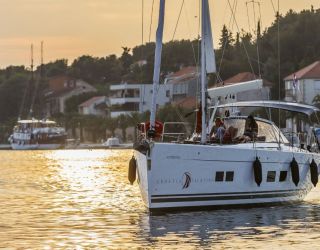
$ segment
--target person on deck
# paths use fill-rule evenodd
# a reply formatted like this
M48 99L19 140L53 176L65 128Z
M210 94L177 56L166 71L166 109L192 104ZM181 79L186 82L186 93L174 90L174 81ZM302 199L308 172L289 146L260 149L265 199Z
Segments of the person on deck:
M246 120L245 125L244 134L242 134L246 137L250 137L248 139L252 140L256 138L257 138L258 130L258 125L253 116L251 115L249 115Z
M223 120L219 117L218 116L215 120L215 123L210 132L210 138L213 140L217 141L222 142L226 129L225 124L224 126Z

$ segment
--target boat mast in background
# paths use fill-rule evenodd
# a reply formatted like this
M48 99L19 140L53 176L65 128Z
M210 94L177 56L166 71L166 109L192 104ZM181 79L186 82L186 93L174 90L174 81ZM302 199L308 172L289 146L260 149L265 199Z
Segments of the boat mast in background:
M156 33L156 47L155 52L154 67L153 82L152 103L151 109L150 124L150 129L148 132L148 137L153 138L155 135L155 126L156 104L156 97L158 89L160 76L161 61L162 45L163 33L164 23L165 1L166 0L160 0L159 16L157 32Z

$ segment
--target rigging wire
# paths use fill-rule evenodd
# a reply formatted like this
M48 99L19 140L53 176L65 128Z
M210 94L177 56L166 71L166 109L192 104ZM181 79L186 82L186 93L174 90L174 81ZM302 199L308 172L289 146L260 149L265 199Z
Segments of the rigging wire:
M174 32L172 38L172 40L173 42L176 32L178 26L182 11L184 4L184 0L182 0L182 2L179 13L177 21L175 27Z
M34 107L35 103L38 93L39 86L43 78L42 79L43 75L43 41L41 41L40 51L41 53L40 59L40 63L39 72L37 72L36 80L35 83L34 92L32 98L29 114L31 116L33 115L34 111Z
M141 29L142 27L142 32L141 36L143 37L141 37L142 41L142 46L144 43L144 0L141 1L142 7L141 5L142 11L142 17L141 15L142 20L141 24L142 26Z
M226 39L223 45L222 55L219 63L218 71L216 75L217 75L217 80L221 82L223 82L222 78L220 77L220 73L221 69L224 56L226 48L227 43L227 39ZM233 27L234 23L234 19L233 21L232 16L231 14L229 21L228 28ZM235 11L237 7L237 0L234 0L232 9ZM232 25L231 23L232 20Z
M37 76L35 84L34 95L33 93L32 98L29 114L31 117L34 113L34 106L38 90L39 84L40 86L41 77L38 73Z
M30 86L33 81L33 45L32 43L30 49L31 68L31 74L30 78L27 82L27 85L24 92L22 101L20 107L18 116L18 120L20 120L23 114L24 110L24 108L28 92L31 87Z
M190 26L190 22L188 18L187 7L187 5L185 5L184 9L185 13L186 21L189 33L189 38L191 42L191 44L193 55L194 65L195 63L196 67L198 67L198 63L199 64L197 60L198 60L196 54L193 42L192 41L190 31L191 30ZM197 36L197 40L198 38L200 36Z
M261 6L260 1L258 5L259 7L259 13L260 25L261 30L262 28L262 21L261 10Z
M145 59L144 58L144 50L143 46L144 42L144 31L143 33L144 25L144 0L142 0L141 5L141 36L141 60ZM140 77L140 82L142 85L143 76L142 78L143 74L143 67L140 67L140 74L139 79ZM142 98L142 102L144 102L144 95L142 95L141 100ZM142 112L143 110L143 104L142 106ZM149 35L149 40L150 38L150 33Z
M150 44L151 38L152 25L153 19L153 14L154 4L154 0L152 0L151 16L150 19L149 34L149 40L148 40Z
M18 120L20 120L22 118L23 112L23 111L25 104L27 93L28 92L31 79L30 78L27 82L27 85L24 92L22 101L20 107L18 116Z
M250 2L246 2L246 6L248 21L248 25L250 32L251 30L250 19L249 15L249 11L248 4Z
M273 0L269 0L271 1L271 3L274 13L276 13L276 10L274 5Z
M188 16L187 5L185 5L184 9L185 13L186 21L189 33L189 37L191 41L191 45L193 56L194 63L196 67L196 71L197 75L196 80L196 87L198 92L198 87L200 82L199 81L199 76L198 78L199 72L199 46L198 49L198 55L196 55L196 53L193 41L192 42L191 37L190 30L191 30L190 26L190 22ZM199 42L199 34L197 34L197 42ZM196 19L196 16L195 17Z
M242 42L243 47L245 51L246 55L247 56L249 65L253 74L254 74L253 66L252 66L249 56L247 49L244 43ZM238 32L240 32L240 30L238 24L236 20L235 15L230 3L230 0L228 0L228 3L232 13L232 15L234 19L234 21L236 25Z

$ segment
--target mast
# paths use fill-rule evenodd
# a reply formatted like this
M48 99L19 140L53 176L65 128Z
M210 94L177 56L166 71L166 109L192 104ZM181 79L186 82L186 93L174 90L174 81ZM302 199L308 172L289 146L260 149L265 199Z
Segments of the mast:
M31 52L30 56L31 62L31 72L32 82L34 78L34 69L33 71L34 67L34 63L33 52L33 44L31 44Z
M158 26L156 34L156 45L155 52L154 67L153 82L152 103L151 109L150 124L150 129L148 135L151 138L155 136L155 125L156 103L156 97L158 89L159 84L160 72L161 62L162 44L163 32L164 22L165 0L160 0L159 17L158 22Z
M201 14L202 19L201 26L202 26L201 33L201 107L202 111L201 142L203 145L207 139L206 123L207 125L207 73L215 73L216 71L215 55L214 53L212 37L211 24L208 0L202 0L202 16Z
M201 115L202 119L201 124L201 143L203 144L207 141L206 134L206 94L205 90L206 80L205 61L205 45L204 32L205 34L204 27L204 19L205 17L204 12L205 0L202 0L202 23L201 28L202 26L201 33L201 82Z
M31 104L29 112L30 119L31 118L33 117L33 106L32 101L33 103L32 98L33 100L32 93L34 81L34 65L33 48L33 44L31 44L31 82L30 93L29 95L31 99Z

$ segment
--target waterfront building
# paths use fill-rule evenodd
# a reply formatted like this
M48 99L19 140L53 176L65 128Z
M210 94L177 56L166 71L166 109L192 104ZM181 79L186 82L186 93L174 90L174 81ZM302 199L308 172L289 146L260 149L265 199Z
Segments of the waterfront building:
M315 61L315 62L297 71L292 73L284 78L285 88L285 101L289 101L307 104L314 104L313 102L316 96L320 94L320 61ZM297 117L291 117L286 120L286 126L289 131L297 132L298 131L304 131L308 130L309 125L303 120L299 121L298 122Z
M177 102L182 100L189 97L196 97L198 82L199 84L199 73L197 67L191 66L182 68L178 71L170 74L166 77L165 82L168 85L172 86L172 89L170 97L172 102Z
M292 73L284 78L285 86L285 101L293 101L301 103L312 104L315 96L320 94L320 61L317 61L297 71Z
M110 97L110 113L111 117L117 117L121 115L121 114L128 115L133 112L137 112L141 113L150 110L152 98L152 84L139 84L123 83L118 84L114 84L109 87L111 92ZM162 106L170 102L170 92L171 88L170 84L160 84L157 95L157 105Z
M44 94L45 98L45 113L47 117L51 116L58 113L65 113L65 108L66 110L65 104L66 100L74 96L79 95L84 93L95 92L97 91L97 89L85 81L81 79L76 79L71 77L65 76L59 76L49 79L49 87L45 90Z
M106 117L108 113L107 111L108 101L107 97L105 96L95 96L82 103L78 106L79 114L86 115L93 115L97 116Z

